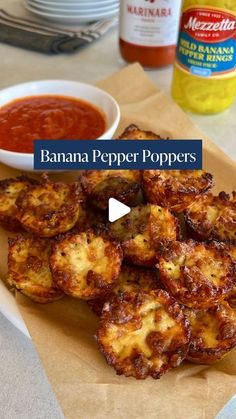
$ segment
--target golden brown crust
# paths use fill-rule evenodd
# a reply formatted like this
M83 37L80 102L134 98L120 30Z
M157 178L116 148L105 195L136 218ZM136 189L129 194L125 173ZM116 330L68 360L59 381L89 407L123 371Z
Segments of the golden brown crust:
M160 140L162 139L159 135L149 131L140 130L139 127L134 124L130 124L120 136L118 139L129 140Z
M98 235L96 235L91 231L87 231L74 234L70 233L63 237L57 240L53 247L53 251L50 260L50 265L54 280L63 291L67 294L74 297L84 299L92 299L103 295L109 292L116 282L119 274L122 260L122 252L120 246L109 241Z
M159 264L160 274L161 280L168 291L181 303L191 308L208 308L227 297L233 289L235 281L234 276L234 266L232 261L227 252L215 243L206 244L202 243L198 243L191 240L187 243L179 242L174 242L169 244L163 251L163 255L160 259Z
M120 272L117 283L110 293L101 298L96 299L88 301L88 304L93 311L100 317L105 302L110 300L114 295L119 295L119 296L125 292L131 292L148 291L156 289L161 289L162 285L159 280L158 275L158 271L155 269L148 269L125 265L123 265Z
M9 284L34 301L41 303L47 303L57 300L63 296L62 292L53 281L49 266L49 258L51 250L51 246L52 242L48 239L43 239L30 236L19 236L9 240L8 269L8 280Z
M91 203L102 210L106 210L108 206L108 200L112 197L130 206L134 205L142 199L141 190L141 172L137 170L103 170L99 171L95 170L89 170L84 172L80 178L81 183L84 193L88 196Z
M159 170L147 170L143 172L143 185L145 194L148 202L166 207L176 212L182 212L192 204L198 196L208 191L213 185L213 179L212 175L204 171L198 170L192 171L188 170L184 171L172 170L173 171Z
M129 214L113 223L110 224L109 228L111 236L121 243L125 259L129 262L135 265L146 266L154 266L157 260L159 246L169 240L176 240L178 232L178 223L176 218L170 213L168 209L163 208L156 205L151 205L149 204L145 206L139 206L132 208Z
M227 300L229 304L232 308L236 309L236 246L232 245L225 245L224 243L224 247L227 252L231 258L234 264L234 280L235 278L234 284L235 284Z
M90 204L86 202L81 204L81 208L78 220L75 226L75 229L79 231L92 230L97 234L107 236L107 228L108 216L107 212L99 210L99 209L94 207Z
M81 190L79 184L77 183L53 182L49 180L47 176L43 176L40 185L31 186L19 196L16 202L18 209L17 217L25 229L30 232L41 237L52 237L68 231L73 228L79 217L81 198Z
M17 210L16 201L21 192L27 189L30 185L37 184L35 180L30 178L26 176L19 176L15 178L11 178L0 180L0 225L5 229L9 231L19 232L23 230L21 224L17 218L16 219L18 208Z
M197 199L186 212L186 220L190 236L198 240L217 240L235 243L236 245L236 193L233 191L232 197L224 192L221 192L218 196L214 196L211 194L203 196Z
M185 313L189 321L191 332L190 347L187 359L193 362L204 364L211 364L221 359L231 351L232 349L236 347L236 312L225 302L207 310L200 310L186 309Z
M190 333L188 323L178 303L163 290L153 290L155 291L135 293L129 292L115 297L104 305L100 326L97 335L99 349L105 357L109 365L113 366L116 371L119 375L131 376L137 379L144 379L151 375L155 380L159 378L169 370L180 365L180 364L186 356L188 350Z

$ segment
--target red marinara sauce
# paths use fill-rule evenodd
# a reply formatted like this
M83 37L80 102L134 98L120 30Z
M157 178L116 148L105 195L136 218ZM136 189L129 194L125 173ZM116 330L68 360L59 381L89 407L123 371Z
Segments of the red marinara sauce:
M51 139L56 140L68 139L73 140L92 140L100 137L106 131L106 121L105 116L101 111L91 104L85 101L68 97L55 95L33 96L15 100L0 108L0 148L11 151L26 153L33 153L33 143L35 139L47 140Z

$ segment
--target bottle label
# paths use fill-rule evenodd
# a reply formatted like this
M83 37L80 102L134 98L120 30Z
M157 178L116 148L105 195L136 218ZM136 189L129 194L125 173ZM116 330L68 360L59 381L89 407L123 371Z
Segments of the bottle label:
M236 70L236 13L230 12L220 8L212 8L205 6L197 8L187 8L184 12L181 20L179 40L177 50L177 65L183 70L196 76L202 77L219 78L231 76Z
M176 45L177 41L181 6L181 0L122 0L120 3L120 38L126 42L141 46L158 47L165 46Z

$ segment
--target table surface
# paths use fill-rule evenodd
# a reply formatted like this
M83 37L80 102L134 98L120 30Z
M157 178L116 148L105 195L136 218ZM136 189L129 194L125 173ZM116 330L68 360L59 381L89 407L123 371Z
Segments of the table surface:
M1 409L0 418L9 419L62 419L63 415L53 393L31 342L17 330L0 314L0 383L1 387L0 396L0 403ZM70 55L49 56L24 50L0 43L1 69L0 67L0 88L27 81L43 79L66 79L87 82L95 82L122 68L125 64L120 58L118 49L117 34L115 29L92 45ZM231 109L221 114L214 116L190 116L209 137L231 157L236 158L236 140L235 136L236 128L236 102ZM149 71L148 74L153 81L169 95L172 72L172 67L156 71Z

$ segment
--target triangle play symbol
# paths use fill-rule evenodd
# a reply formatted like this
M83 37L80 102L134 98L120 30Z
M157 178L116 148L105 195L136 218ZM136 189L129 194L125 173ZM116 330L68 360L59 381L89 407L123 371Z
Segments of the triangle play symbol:
M128 206L113 198L110 198L109 201L109 221L112 222L113 222L123 217L129 213L130 213L131 209Z

